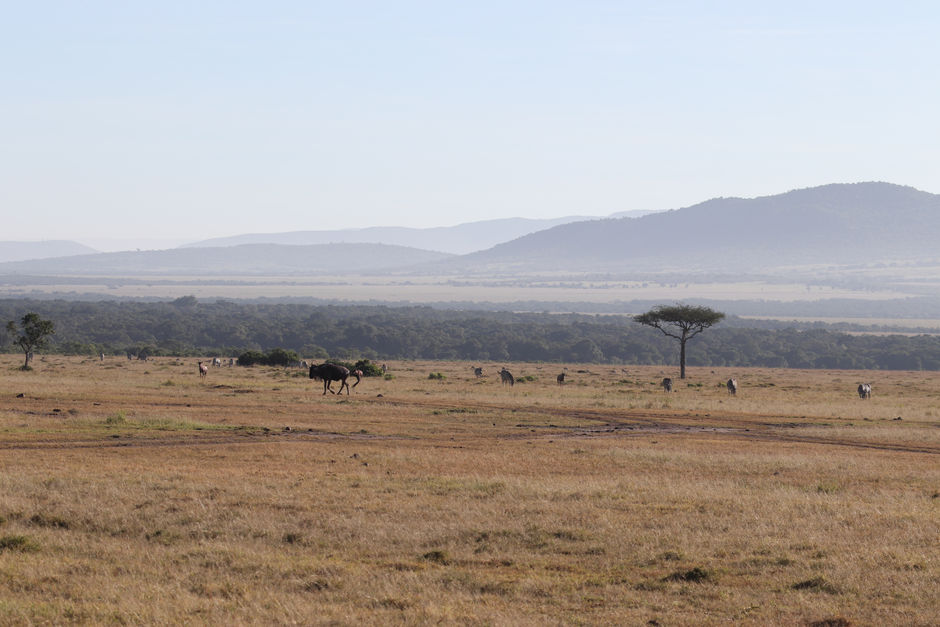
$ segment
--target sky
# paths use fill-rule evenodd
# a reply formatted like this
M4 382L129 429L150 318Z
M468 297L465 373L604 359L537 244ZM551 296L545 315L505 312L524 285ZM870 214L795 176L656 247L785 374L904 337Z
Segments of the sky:
M720 196L755 197L831 183L886 181L940 194L940 80L940 4L933 2L769 2L511 1L367 1L111 0L17 2L0 0L0 241L74 240L101 249L155 248L236 234L389 226L430 227L505 217L602 216L621 211L675 209Z

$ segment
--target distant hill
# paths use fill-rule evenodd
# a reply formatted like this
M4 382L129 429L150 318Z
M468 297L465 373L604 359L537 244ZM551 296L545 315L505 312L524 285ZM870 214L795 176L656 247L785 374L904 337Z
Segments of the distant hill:
M343 273L380 273L399 268L442 261L452 256L448 254L398 246L375 244L333 244L309 246L251 244L231 247L174 249L168 250L107 253L30 261L0 263L0 274L94 275L98 274L135 275L285 275L296 274L313 275Z
M940 258L940 196L888 183L832 184L754 199L716 198L693 206L631 219L605 219L565 224L450 261L445 267L454 271L474 269L484 273L495 269L605 271L639 269L712 270L745 272L789 265L867 263L903 259Z
M73 241L60 240L23 242L13 241L0 241L0 262L20 261L34 259L39 259L96 253L96 250Z
M300 231L265 234L247 234L229 237L215 238L184 245L185 248L200 248L264 243L269 244L308 245L336 243L381 243L456 254L464 254L490 248L494 245L512 240L525 235L559 225L593 218L581 216L570 216L554 219L538 219L512 218L471 222L449 227L418 228L396 227L371 227L359 229L316 231Z
M627 210L611 214L606 218L637 218L655 213L659 213L662 211L646 210ZM586 218L583 220L598 219L596 218Z

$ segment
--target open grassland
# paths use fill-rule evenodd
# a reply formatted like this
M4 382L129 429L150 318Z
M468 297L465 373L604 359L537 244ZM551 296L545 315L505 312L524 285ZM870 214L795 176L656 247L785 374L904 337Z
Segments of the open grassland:
M555 382L562 365L507 364L521 382L503 387L495 374L501 364L393 362L388 379L365 378L349 397L328 395L302 371L270 368L212 368L206 378L198 377L195 360L106 361L48 356L23 373L16 356L0 356L0 624L122 623L129 624L424 624L804 624L829 619L863 625L934 625L940 623L940 373L696 369L668 395L657 384L671 369L568 364L566 384ZM854 389L862 380L873 383L873 399L860 401ZM729 397L722 384L731 375L739 381L738 397ZM485 366L489 376L474 378L471 365Z
M110 298L175 298L192 295L202 299L225 298L310 298L357 302L421 303L442 302L470 302L515 303L522 301L569 303L608 303L617 301L710 299L729 300L752 299L788 302L838 298L877 300L899 299L936 292L936 280L926 286L899 286L899 279L877 288L868 283L861 287L837 287L816 284L815 274L810 279L719 281L705 280L677 282L674 278L659 280L611 280L567 273L532 275L513 273L511 277L502 279L456 278L452 276L373 276L363 275L310 277L306 276L167 276L139 277L101 276L48 278L35 283L21 283L21 277L0 277L0 296L7 298L35 297L40 295L105 294Z

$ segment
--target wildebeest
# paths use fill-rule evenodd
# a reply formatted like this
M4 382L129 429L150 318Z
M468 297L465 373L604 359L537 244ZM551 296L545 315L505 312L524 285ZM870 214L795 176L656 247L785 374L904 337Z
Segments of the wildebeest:
M201 361L199 362L198 363L198 370L201 377L203 377L207 376L208 372L208 366Z
M505 367L500 370L501 383L506 384L508 383L510 386L514 386L514 377Z
M857 390L858 394L861 399L870 399L871 395L871 385L867 383L863 383L858 386Z
M729 394L733 396L737 394L738 386L736 379L732 378L727 381L727 389Z
M563 372L558 375L557 374L556 380L558 384L562 384L565 382L565 378L566 374L567 373Z
M480 378L484 376L484 369L481 367L473 367L474 375L478 378Z
M673 383L671 378L666 377L661 381L661 386L665 392L672 392Z
M341 395L344 385L347 390L347 395L349 395L349 386L347 379L351 372L345 367L340 365L328 363L311 366L309 372L309 378L314 379L318 378L324 381L324 395L328 392L335 394L336 392L331 389L331 385L332 381L341 381L341 386L339 392Z

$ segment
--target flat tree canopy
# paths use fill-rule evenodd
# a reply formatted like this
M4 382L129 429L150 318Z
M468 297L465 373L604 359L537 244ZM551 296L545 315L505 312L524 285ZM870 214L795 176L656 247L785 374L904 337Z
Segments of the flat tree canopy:
M704 306L696 306L680 304L670 305L659 305L647 312L634 317L635 321L644 325L654 327L666 335L680 341L680 378L685 379L686 347L686 342L697 334L719 322L725 317L724 313L716 311Z

